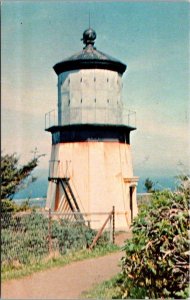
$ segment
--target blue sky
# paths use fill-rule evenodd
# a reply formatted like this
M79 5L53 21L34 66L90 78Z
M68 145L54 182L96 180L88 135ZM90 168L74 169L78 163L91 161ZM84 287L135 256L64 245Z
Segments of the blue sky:
M2 29L1 38L2 48L1 52L2 108L2 148L4 152L17 152L21 158L22 163L31 157L31 151L37 146L39 153L48 154L41 161L38 169L47 169L51 146L51 135L44 131L44 114L57 106L57 77L52 68L59 61L81 50L83 46L80 40L83 32L88 27L89 11L91 15L91 26L95 29L97 34L96 44L97 49L114 57L127 64L128 68L123 77L123 100L129 109L137 111L137 131L131 134L131 141L135 175L149 177L154 175L173 176L179 172L179 163L183 164L183 169L190 170L190 137L189 58L189 5L186 1L176 2L138 2L60 1L19 1L11 2L2 0Z

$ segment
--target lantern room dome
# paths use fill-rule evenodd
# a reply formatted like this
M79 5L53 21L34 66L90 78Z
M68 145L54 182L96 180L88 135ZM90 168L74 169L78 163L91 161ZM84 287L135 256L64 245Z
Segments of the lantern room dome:
M88 28L90 29L85 30L83 34L83 38L81 39L86 46L89 45L94 45L94 42L96 38L96 33L92 28Z
M79 52L62 61L58 63L53 67L57 75L61 74L60 73L72 70L85 69L105 69L115 71L121 74L123 74L124 73L126 69L126 65L114 58L96 49L94 46L95 41L96 37L96 33L92 28L88 28L88 29L84 31L82 40L85 45L85 46L82 51Z

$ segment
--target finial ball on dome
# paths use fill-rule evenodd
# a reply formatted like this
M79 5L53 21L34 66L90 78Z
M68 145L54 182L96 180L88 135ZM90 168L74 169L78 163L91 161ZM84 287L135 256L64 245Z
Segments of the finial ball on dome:
M91 28L88 29L84 31L82 40L83 42L86 46L90 45L94 45L94 42L96 38L96 32Z

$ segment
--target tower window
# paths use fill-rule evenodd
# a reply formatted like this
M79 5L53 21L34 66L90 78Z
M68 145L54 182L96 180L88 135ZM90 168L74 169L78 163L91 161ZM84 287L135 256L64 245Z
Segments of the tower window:
M80 82L82 82L82 78L81 77Z
M109 99L107 99L107 103L109 103Z
M68 84L70 84L70 77L68 80Z
M109 82L109 78L107 78L107 82Z
M82 102L82 97L81 99L81 104Z
M94 76L94 82L96 82L96 78Z
M70 105L70 98L68 101L68 105Z
M94 100L95 104L96 102L96 97Z

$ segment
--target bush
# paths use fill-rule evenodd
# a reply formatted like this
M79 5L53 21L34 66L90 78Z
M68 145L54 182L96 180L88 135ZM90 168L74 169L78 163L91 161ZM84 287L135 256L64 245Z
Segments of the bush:
M48 229L49 221L47 217L42 214L34 212L26 213L21 212L11 213L6 212L1 217L1 242L2 272L8 266L12 268L15 265L25 265L37 262L49 254L49 242L48 244L49 233ZM57 251L60 255L64 255L70 250L77 250L85 248L88 248L96 234L96 231L89 228L83 224L75 223L61 219L62 220L52 220L51 229L51 237L52 251ZM103 245L108 243L108 237L105 233L98 241L98 245Z
M19 210L19 206L12 201L7 199L2 199L1 202L1 213L11 212L15 212Z
M39 162L40 157L44 156L44 154L42 155L37 155L37 149L36 147L33 153L34 153L34 157L28 162L24 165L20 167L19 161L19 157L16 153L8 154L1 154L1 198L4 199L12 199L15 193L19 190L32 182L36 180L36 178L35 177L31 175L32 171L36 168Z
M124 247L125 255L122 259L122 273L118 284L120 287L120 297L125 298L143 298L147 297L152 298L185 298L187 295L189 276L189 263L188 216L188 201L190 194L187 188L184 186L174 193L167 191L157 192L152 195L152 201L142 207L137 218L133 221L133 238L127 241Z
M87 243L86 234L88 235L90 233L90 229L87 227L80 224L74 223L72 223L66 220L61 220L61 224L57 221L53 221L52 226L52 239L57 242L60 254L64 254L69 251L67 250L74 249L79 249L86 248Z
M2 199L1 202L1 213L9 213L13 212L11 213L22 211L31 210L29 203L29 200L24 201L21 205L16 204L15 202L9 199Z
M48 253L47 235L48 221L43 215L32 213L24 215L18 214L18 213L14 215L6 212L1 220L1 230L2 228L1 237L1 249L2 261L3 265L14 266L15 260L20 264L27 264L34 261L39 261L42 257Z

